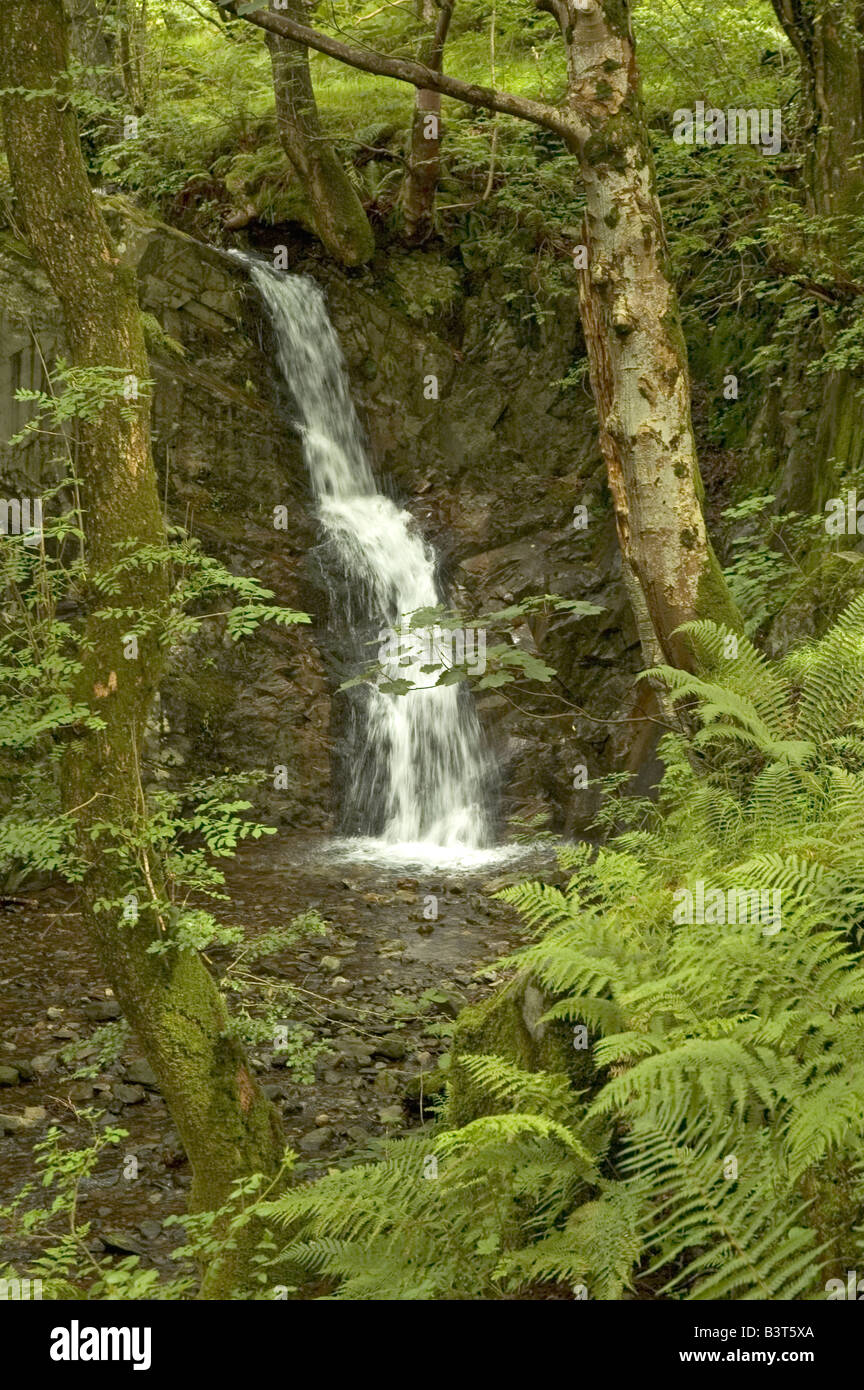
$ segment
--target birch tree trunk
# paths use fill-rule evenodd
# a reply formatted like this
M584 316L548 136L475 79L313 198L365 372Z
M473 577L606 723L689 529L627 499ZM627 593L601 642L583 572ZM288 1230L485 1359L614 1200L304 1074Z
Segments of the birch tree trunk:
M135 923L120 921L120 912L96 910L99 900L116 899L129 891L125 870L90 833L99 820L135 827L141 810L138 752L164 663L156 637L140 638L137 660L124 660L122 621L100 616L99 607L159 608L167 596L165 572L138 568L109 600L91 593L79 695L106 723L99 734L80 734L71 741L62 768L63 804L75 823L78 848L87 868L80 892L84 925L124 1014L156 1076L193 1168L192 1207L212 1210L224 1202L234 1180L258 1171L276 1172L284 1148L279 1117L253 1080L238 1043L228 1035L225 1003L199 955L191 951L148 952L160 929L151 911L141 910ZM31 246L53 287L63 310L67 350L73 366L116 368L145 382L149 373L133 274L119 267L114 245L86 178L73 108L63 95L68 85L67 33L62 0L4 0L0 10L0 78L3 126L12 180ZM114 564L122 542L162 545L165 539L150 445L149 404L143 393L137 410L123 399L112 400L94 418L80 422L78 465L90 569L94 574ZM206 1271L205 1292L224 1297L243 1272L247 1252L240 1248ZM159 894L158 865L147 876ZM20 90L56 93L27 99Z
M568 48L568 102L578 129L569 143L580 161L586 201L585 236L587 267L580 272L580 303L593 391L624 566L638 582L659 647L670 664L687 667L691 661L689 641L675 629L693 618L706 617L741 626L708 537L702 510L703 493L691 416L689 370L675 291L669 275L664 229L656 190L653 157L642 109L640 85L628 5L619 0L547 0Z

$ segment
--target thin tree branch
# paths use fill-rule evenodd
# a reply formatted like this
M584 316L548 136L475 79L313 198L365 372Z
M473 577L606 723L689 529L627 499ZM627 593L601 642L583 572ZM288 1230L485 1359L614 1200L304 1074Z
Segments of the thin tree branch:
M402 81L421 89L431 90L471 106L512 115L549 129L571 143L584 141L590 133L588 127L574 116L539 102L472 84L416 62L355 48L287 17L265 9L239 14L237 0L230 0L229 4L219 6L222 10L277 35L297 42L357 69Z

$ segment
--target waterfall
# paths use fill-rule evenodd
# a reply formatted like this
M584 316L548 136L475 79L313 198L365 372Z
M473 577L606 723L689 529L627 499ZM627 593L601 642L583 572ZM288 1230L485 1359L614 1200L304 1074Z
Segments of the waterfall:
M488 792L492 767L475 709L464 682L438 686L439 671L427 672L431 641L434 662L450 666L447 644L403 621L412 614L440 604L434 553L422 536L411 514L378 490L350 394L344 360L320 287L308 277L285 274L254 258L242 257L271 317L277 344L278 366L291 392L320 527L351 590L350 610L341 615L348 626L360 611L378 627L381 646L371 659L380 660L381 674L370 684L350 768L346 795L362 835L374 835L381 846L429 857L436 848L448 851L475 850L490 844ZM394 679L407 680L413 688L406 694L391 693L381 685Z

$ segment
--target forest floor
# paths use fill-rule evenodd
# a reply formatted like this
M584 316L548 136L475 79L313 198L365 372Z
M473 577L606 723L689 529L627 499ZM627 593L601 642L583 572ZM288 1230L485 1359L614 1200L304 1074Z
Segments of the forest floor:
M253 938L314 907L327 924L327 935L304 937L292 950L254 962L241 997L253 1015L274 980L289 980L297 995L289 1021L305 1024L318 1051L307 1067L314 1080L303 1082L268 1046L251 1048L252 1066L284 1117L286 1140L299 1154L295 1172L307 1177L352 1160L387 1137L430 1122L441 1077L437 1059L448 1049L452 1021L461 1007L484 996L503 977L493 962L525 937L512 908L490 896L505 883L531 876L552 854L520 862L518 872L390 869L367 863L336 863L320 854L321 840L281 835L278 840L245 846L227 873L232 904L223 921L242 921ZM52 885L0 910L4 957L0 985L0 1206L34 1175L33 1146L52 1124L61 1127L64 1147L84 1147L92 1140L92 1124L81 1113L90 1108L103 1112L96 1125L119 1125L129 1137L103 1153L93 1174L81 1183L78 1218L92 1223L90 1241L94 1253L136 1254L166 1270L183 1232L163 1224L167 1216L183 1213L191 1178L188 1163L149 1067L124 1029L117 1058L106 1061L96 1034L121 1013L83 938L73 893ZM422 911L431 893L437 898L438 919L428 922ZM12 1263L35 1253L23 1246L3 1252ZM232 957L217 951L212 962L221 972ZM61 1055L74 1044L76 1059ZM88 1076L75 1075L88 1063Z

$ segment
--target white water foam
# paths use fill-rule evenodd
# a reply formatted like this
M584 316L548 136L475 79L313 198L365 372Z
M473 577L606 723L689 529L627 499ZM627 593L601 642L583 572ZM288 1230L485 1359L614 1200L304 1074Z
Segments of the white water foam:
M492 763L473 704L458 684L436 685L437 674L421 670L429 655L421 635L404 632L382 662L382 675L370 687L365 722L365 747L355 756L348 793L381 834L334 842L333 849L344 857L380 862L470 867L505 861L513 852L493 845L487 801ZM412 516L377 489L350 394L342 354L320 287L308 277L283 274L255 258L241 256L268 309L276 337L279 367L296 403L303 450L321 526L366 611L398 635L403 617L442 602L435 576L435 555L419 532ZM381 682L407 679L414 688L407 694L388 693ZM435 659L448 666L447 653L438 646Z

